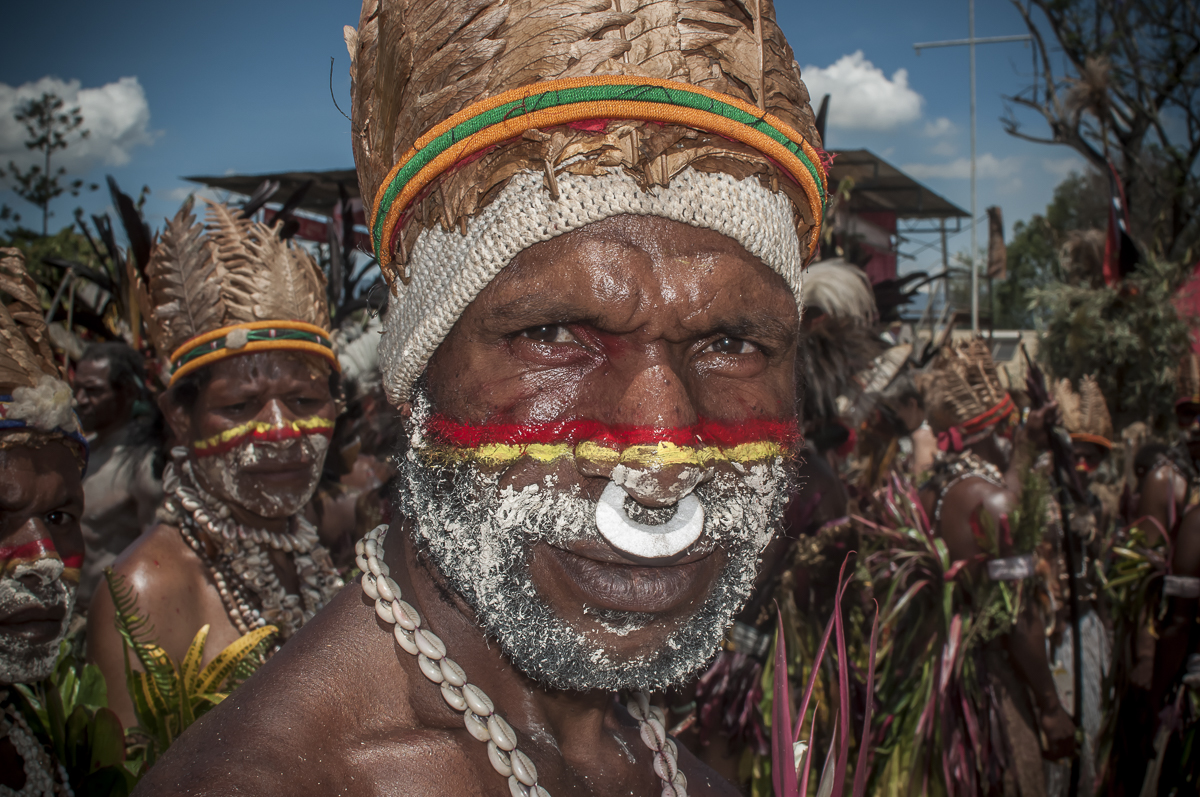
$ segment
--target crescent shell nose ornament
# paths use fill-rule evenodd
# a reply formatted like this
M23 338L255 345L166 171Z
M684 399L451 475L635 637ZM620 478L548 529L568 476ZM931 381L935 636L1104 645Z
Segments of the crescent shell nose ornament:
M683 552L701 536L704 524L704 512L702 504L694 494L689 494L677 503L675 513L669 521L660 525L648 525L632 520L625 511L626 491L616 483L610 481L601 495L596 510L596 521L599 532L607 541L621 552L646 559L667 558Z

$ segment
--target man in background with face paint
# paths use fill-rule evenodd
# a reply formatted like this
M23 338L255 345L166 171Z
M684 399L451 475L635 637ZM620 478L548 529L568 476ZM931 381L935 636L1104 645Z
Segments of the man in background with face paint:
M164 499L156 523L116 561L114 569L134 589L140 613L153 625L160 645L178 662L201 626L210 624L205 663L244 633L267 624L276 626L284 642L343 585L304 510L318 483L338 409L336 359L331 345L323 274L311 257L296 245L278 238L277 230L244 218L237 209L209 203L206 223L197 223L189 200L162 232L150 260L140 298L156 350L168 358L172 382L159 401L175 443L163 476ZM98 589L89 614L89 654L108 679L110 705L128 726L136 722L125 685L125 657L109 591Z
M21 253L17 249L0 248L0 343L0 613L0 791L11 789L11 793L51 795L64 783L61 769L37 740L16 707L12 684L34 683L51 675L61 642L68 630L83 561L84 545L80 523L84 501L82 478L87 462L87 447L71 405L71 391L55 364L35 284L26 273Z
M398 455L397 521L374 530L357 547L362 586L344 591L253 678L182 737L141 784L142 793L367 793L516 795L733 794L737 791L670 738L648 692L683 683L707 663L754 582L759 556L781 519L797 437L795 361L801 270L816 248L827 187L808 95L768 1L755 19L720 4L492 4L366 0L358 29L345 30L353 71L355 149L361 189L370 204L377 256L392 289L379 355L388 398L405 414L408 445Z

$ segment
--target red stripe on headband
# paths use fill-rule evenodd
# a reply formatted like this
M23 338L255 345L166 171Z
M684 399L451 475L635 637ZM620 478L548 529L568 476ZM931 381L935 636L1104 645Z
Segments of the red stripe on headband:
M800 438L797 422L751 419L740 421L702 420L692 426L668 428L632 425L612 425L594 420L571 420L549 423L525 424L493 424L475 425L458 422L444 416L436 415L427 420L425 432L437 442L462 448L501 444L515 445L576 443L587 440L617 448L666 442L687 446L696 445L718 445L724 447L766 440L788 445Z

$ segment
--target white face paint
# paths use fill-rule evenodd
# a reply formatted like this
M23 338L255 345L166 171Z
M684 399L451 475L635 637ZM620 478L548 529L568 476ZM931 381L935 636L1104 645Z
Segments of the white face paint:
M484 630L497 641L512 663L527 675L553 688L577 690L638 688L656 690L683 683L710 660L733 616L752 591L759 557L782 516L789 480L781 459L745 467L745 474L722 472L692 492L703 508L703 531L690 550L706 553L722 546L729 560L693 613L665 632L657 651L633 657L620 657L610 649L618 638L654 622L651 614L594 610L600 630L581 630L566 620L540 594L528 568L529 549L540 541L563 548L580 541L604 542L596 523L597 503L574 491L555 490L553 477L519 490L500 486L502 475L483 471L468 462L445 465L425 464L418 451L423 440L415 433L409 452L398 460L399 511L412 522L416 543L475 612Z
M298 513L311 498L318 485L330 440L322 434L305 434L300 437L281 441L247 441L228 451L218 454L193 458L193 469L205 490L219 499L238 505L261 517L274 518L289 517ZM286 488L266 484L253 472L246 469L262 465L299 463L307 462L303 475L291 480Z
M57 658L59 644L67 632L75 599L76 585L62 580L64 565L58 557L42 557L31 562L19 564L5 572L0 579L0 684L31 683L49 677ZM24 633L16 632L10 628L8 620L18 621L27 618L30 611L38 618L61 612L61 623L57 634L51 639L41 642L32 640Z

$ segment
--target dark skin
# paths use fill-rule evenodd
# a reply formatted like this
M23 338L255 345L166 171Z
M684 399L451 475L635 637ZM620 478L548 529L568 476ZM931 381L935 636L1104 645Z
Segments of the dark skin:
M1139 523L1150 545L1156 545L1160 538L1160 530L1165 530L1169 539L1174 536L1177 527L1185 511L1188 487L1187 480L1171 465L1165 463L1145 474L1139 487L1138 517L1153 518ZM1183 402L1176 406L1176 419L1178 428L1184 431L1186 447L1194 463L1200 460L1200 405L1192 402Z
M615 217L529 248L472 302L428 366L430 388L439 409L462 420L520 422L590 417L612 423L684 426L703 416L720 419L793 418L796 303L783 281L734 241L706 230L652 217ZM139 787L139 794L294 794L301 779L308 794L365 793L508 795L508 785L488 764L485 746L466 733L459 713L451 711L356 588L346 589L255 676L177 742ZM553 794L658 794L662 789L633 719L604 692L551 692L530 681L484 638L471 611L412 548L407 531L396 525L387 540L386 560L404 593L474 681L492 698L538 769L540 783ZM543 598L571 623L589 629L581 595L596 585L575 567L588 559L588 571L612 582L658 586L655 599L640 597L656 620L623 638L609 633L602 641L615 657L658 646L708 590L725 555L721 549L685 568L638 566L613 550L549 549L540 542L527 552L534 584ZM691 794L737 794L736 790L680 747L679 757ZM574 484L597 496L605 481L568 465L558 470L563 490ZM538 475L517 467L503 479L513 485Z
M1005 488L998 487L980 478L972 477L962 480L946 492L936 532L946 543L951 558L954 562L983 555L971 527L971 518L977 512L985 512L997 522L1002 515L1010 514L1019 504L1021 475L1032 466L1033 454L1039 443L1044 444L1046 428L1054 423L1057 405L1053 404L1031 412L1026 425L1017 429L1012 438L1012 457L1008 457L994 434L967 448L1002 470ZM1075 747L1075 724L1060 702L1046 656L1042 624L1031 603L1026 603L1026 610L1018 617L1013 630L1003 640L1017 675L1028 687L1038 709L1040 727L1045 739L1044 757L1054 761L1071 755ZM937 496L929 489L920 494L926 511L932 517ZM1013 554L1002 550L1002 557Z
M81 361L76 368L74 383L74 396L76 412L85 431L96 434L96 445L100 446L129 422L136 396L132 387L128 384L112 385L110 374L110 362L106 358Z
M338 411L329 389L327 366L310 356L283 351L265 351L229 358L212 364L212 378L203 388L190 412L168 391L159 402L176 441L201 440L252 420L267 421L280 415L286 421L317 415L332 419ZM139 610L152 622L158 642L176 662L181 661L196 632L205 624L211 625L204 657L205 664L241 635L230 619L208 568L172 525L158 524L140 537L114 562L114 571L136 590ZM88 616L88 651L90 660L99 666L109 684L109 705L129 728L137 723L132 704L125 688L124 655L121 639L114 628L115 610L107 588L96 591ZM301 470L293 469L245 474L264 490L293 490L308 477ZM285 532L288 518L264 518L239 505L229 504L235 518L248 526ZM293 594L299 589L290 555L278 550L268 551L284 588ZM209 556L217 554L210 543Z
M1149 700L1151 706L1159 708L1178 682L1180 672L1190 653L1196 652L1194 632L1200 604L1200 599L1174 596L1167 599L1167 614L1160 627L1153 658L1153 679L1151 683ZM1173 575L1187 577L1200 577L1200 511L1194 508L1181 521L1172 552L1171 571Z
M49 538L61 558L83 555L84 545L80 523L84 501L79 462L72 450L65 444L51 443L40 447L20 446L0 449L0 549L15 548ZM63 615L60 609L46 611L26 609L16 615L0 616L0 645L6 644L6 638L19 635L40 643L53 639L61 632ZM8 738L0 739L0 784L19 791L25 783L23 763ZM7 570L8 562L0 560L0 571Z

